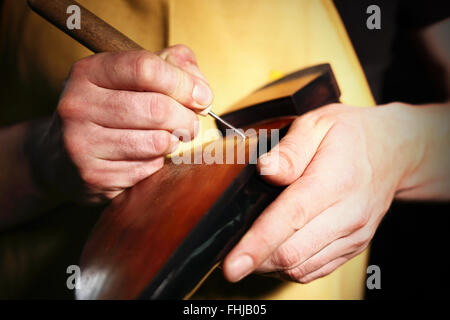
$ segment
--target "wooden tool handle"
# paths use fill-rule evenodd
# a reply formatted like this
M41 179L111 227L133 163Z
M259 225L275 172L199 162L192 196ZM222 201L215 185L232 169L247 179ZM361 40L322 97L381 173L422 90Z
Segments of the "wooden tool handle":
M143 48L97 16L85 8L75 1L71 0L28 0L29 6L37 13L64 32L91 50L96 53L102 52L136 50ZM81 29L71 29L67 28L67 20L70 16L70 13L67 13L67 8L72 5L76 5L80 8L81 18Z

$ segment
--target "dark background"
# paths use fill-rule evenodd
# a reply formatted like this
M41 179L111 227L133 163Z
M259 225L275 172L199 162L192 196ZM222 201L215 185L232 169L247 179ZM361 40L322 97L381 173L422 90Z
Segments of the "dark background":
M449 2L440 1L358 0L334 0L335 4L342 18L362 65L377 103L382 104L395 101L400 101L416 104L443 101L447 98L442 86L442 70L432 63L418 41L417 32L421 29L449 17ZM449 297L450 281L448 274L449 266L449 204L439 203L400 202L395 201L380 225L372 242L370 264L378 265L381 270L381 290L366 290L366 299L386 298L440 298ZM381 8L381 30L368 30L365 22L369 16L366 12L367 6L374 4Z

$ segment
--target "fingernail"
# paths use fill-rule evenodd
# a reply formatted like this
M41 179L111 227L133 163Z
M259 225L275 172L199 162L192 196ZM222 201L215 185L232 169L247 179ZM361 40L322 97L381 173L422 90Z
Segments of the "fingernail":
M199 83L197 83L194 88L193 93L193 98L198 107L208 107L212 102L212 93L209 87L208 88L205 84Z
M230 277L233 281L237 282L250 273L253 267L253 261L251 257L247 255L241 255L236 258L230 263L231 277Z

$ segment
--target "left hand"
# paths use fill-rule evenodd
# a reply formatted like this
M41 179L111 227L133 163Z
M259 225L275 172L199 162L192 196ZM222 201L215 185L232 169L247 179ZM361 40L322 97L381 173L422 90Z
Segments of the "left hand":
M288 133L272 151L259 159L258 167L269 169L275 175L263 176L268 182L278 185L289 185L276 200L267 207L246 234L225 259L223 267L226 278L234 283L253 271L265 273L275 272L285 278L304 284L328 274L347 261L360 253L367 247L377 227L390 205L397 190L402 187L403 177L412 170L418 153L414 142L415 136L400 124L408 115L407 106L395 104L374 108L359 108L336 104L318 109L302 116L294 121ZM275 154L279 156L278 162L272 161Z

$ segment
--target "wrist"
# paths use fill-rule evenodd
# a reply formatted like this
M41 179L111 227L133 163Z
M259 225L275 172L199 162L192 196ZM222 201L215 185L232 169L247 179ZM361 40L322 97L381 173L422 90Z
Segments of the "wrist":
M390 162L389 169L386 174L395 177L394 184L395 182L394 190L395 194L413 187L411 177L417 170L424 156L425 149L424 136L421 127L420 117L415 107L404 103L394 102L375 108L381 116L379 122L382 127L380 134L382 134L383 146L381 153Z
M400 103L393 103L383 107L390 115L397 125L391 134L395 136L397 160L403 164L400 178L396 190L396 197L404 199L437 199L448 198L448 184L449 178L448 166L450 161L449 138L450 109L448 104L435 104L416 106Z

